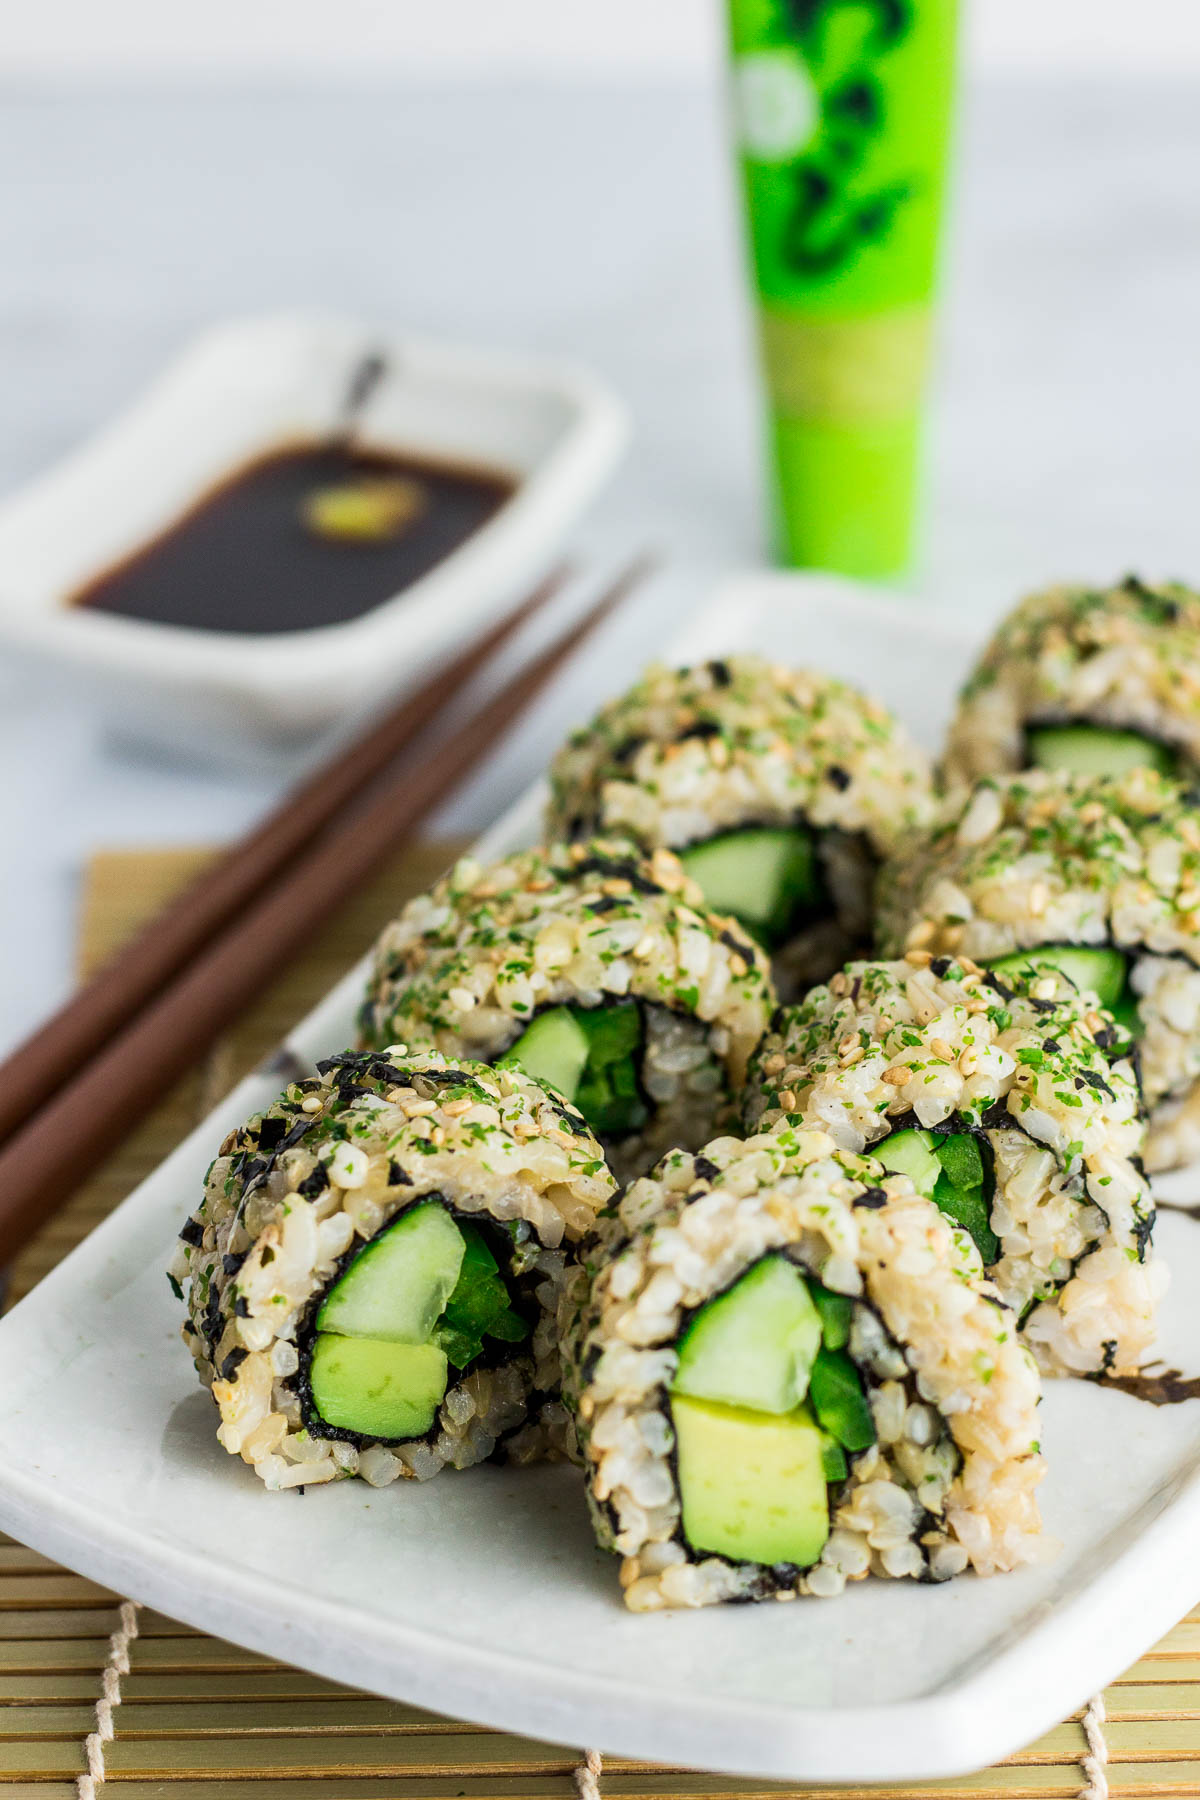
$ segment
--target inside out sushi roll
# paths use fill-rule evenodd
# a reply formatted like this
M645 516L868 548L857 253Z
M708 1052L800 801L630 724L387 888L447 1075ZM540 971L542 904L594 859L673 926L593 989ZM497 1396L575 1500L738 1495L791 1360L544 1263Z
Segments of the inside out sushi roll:
M1190 778L1200 771L1200 595L1178 583L1148 584L1132 576L1111 590L1065 585L1029 596L998 629L965 686L949 736L944 772L952 784L969 784L980 776L1034 767L1061 768L1089 775L1114 775L1141 765Z
M624 1233L590 1271L575 1270L565 1298L564 1395L574 1415L598 1541L620 1554L625 1601L633 1610L839 1593L847 1582L867 1575L942 1580L972 1567L983 1575L1034 1559L1043 1549L1035 1490L1044 1470L1037 1442L1038 1372L970 1241L903 1177L836 1149L824 1132L782 1130L748 1140L718 1139L697 1156L678 1152L626 1192L619 1211Z
M428 893L413 900L379 938L360 1025L368 1046L397 1042L520 1067L573 1101L602 1141L620 1178L643 1172L673 1145L699 1147L729 1113L774 1002L770 976L763 952L733 922L704 912L702 896L673 856L663 850L647 861L626 842L598 841L519 852L492 867L465 860Z
M795 1007L781 1009L751 1065L746 1096L747 1127L802 1126L826 1130L841 1150L863 1152L902 1173L973 1239L1000 1294L1022 1322L1026 1337L1047 1373L1135 1373L1153 1341L1155 1309L1166 1271L1148 1258L1155 1209L1141 1161L1145 1126L1129 1036L1060 970L1042 967L987 975L973 963L920 949L897 961L853 963Z
M569 838L599 830L626 833L646 848L674 847L713 910L737 917L773 953L777 981L786 998L828 975L871 939L872 884L879 859L908 831L927 819L931 803L928 759L886 709L836 678L746 655L677 670L654 666L628 694L610 703L560 751L551 768L550 831Z
M508 1441L520 1458L538 1454L554 1431L558 1368L556 1312L570 1246L587 1234L615 1188L598 1146L580 1116L519 1072L394 1051L336 1057L226 1139L209 1172L203 1202L183 1228L169 1279L189 1308L183 1336L220 1412L219 1441L274 1490L359 1474L374 1485L479 1463Z
M969 957L1004 976L1031 965L1060 967L1082 991L1093 993L1137 1038L1139 1073L1151 1119L1145 1159L1151 1171L1174 1167L1200 1155L1200 817L1192 793L1154 771L1140 767L1120 777L1093 781L1058 771L989 779L949 803L935 828L886 871L880 887L880 949L893 956L909 949Z

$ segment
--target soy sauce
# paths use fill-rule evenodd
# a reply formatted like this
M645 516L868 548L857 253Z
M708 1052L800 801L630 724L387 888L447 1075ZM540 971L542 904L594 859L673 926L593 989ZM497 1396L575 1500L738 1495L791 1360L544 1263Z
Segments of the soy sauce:
M158 537L72 595L69 603L158 624L229 633L279 633L335 625L358 617L420 579L490 519L512 494L515 482L500 473L425 462L343 441L283 447L237 470ZM395 498L386 532L371 537L321 527L322 512L353 511L354 493Z

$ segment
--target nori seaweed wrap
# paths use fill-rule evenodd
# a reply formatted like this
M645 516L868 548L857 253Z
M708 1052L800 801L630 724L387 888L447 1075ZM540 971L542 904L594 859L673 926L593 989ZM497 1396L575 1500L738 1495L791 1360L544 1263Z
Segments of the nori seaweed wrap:
M703 910L702 895L666 850L644 860L627 842L600 841L521 851L487 868L466 859L428 893L411 901L378 940L361 1026L366 1045L404 1043L488 1062L512 1061L574 1102L600 1137L619 1177L642 1173L674 1145L698 1147L733 1110L749 1055L767 1025L774 998L765 956L739 926Z
M1148 584L1132 576L1110 590L1068 584L1031 595L999 626L964 688L949 735L944 770L950 784L968 784L983 775L1011 772L1034 766L1065 768L1091 775L1116 775L1133 766L1148 766L1189 778L1200 772L1200 594L1176 582Z
M972 963L921 949L896 962L854 962L796 1007L782 1009L752 1061L744 1106L748 1129L806 1126L827 1131L840 1149L869 1155L900 1171L973 1237L997 1290L1021 1320L1027 1340L1047 1373L1134 1373L1153 1342L1155 1309L1166 1271L1148 1259L1155 1209L1141 1161L1146 1129L1129 1035L1057 968L1039 968L991 976Z
M925 755L884 707L833 677L744 655L676 671L655 665L629 693L609 703L561 749L552 766L548 830L572 838L598 830L628 834L649 850L664 844L677 850L715 912L734 913L772 952L780 993L789 998L828 975L871 940L872 883L879 860L931 813L930 771Z
M1200 1152L1200 820L1193 793L1152 770L1139 767L1118 778L1095 780L1049 771L985 780L947 804L935 828L886 869L880 886L879 947L887 956L918 948L934 955L963 955L1003 972L1024 962L1060 964L1084 991L1092 991L1137 1036L1139 1072L1151 1120L1145 1160L1153 1172L1189 1162Z
M169 1279L189 1306L183 1337L220 1411L218 1438L273 1490L359 1475L376 1486L482 1462L502 1447L520 1461L552 1451L563 1438L555 1312L572 1247L587 1234L615 1188L596 1141L578 1114L520 1072L397 1051L336 1056L227 1138L208 1174L204 1199L182 1231Z
M677 1152L623 1196L613 1237L570 1277L564 1300L564 1395L575 1419L597 1540L622 1556L621 1586L632 1610L840 1593L846 1583L870 1575L943 1580L971 1567L981 1574L1010 1569L1045 1553L1034 1491L1044 1472L1037 1441L1038 1371L970 1242L902 1177L837 1149L824 1132L781 1130L748 1140L719 1139L697 1156Z

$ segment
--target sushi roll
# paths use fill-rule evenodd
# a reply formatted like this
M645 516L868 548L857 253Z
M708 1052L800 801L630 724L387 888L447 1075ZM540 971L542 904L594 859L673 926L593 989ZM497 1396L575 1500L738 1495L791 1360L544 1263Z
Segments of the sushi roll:
M1111 590L1066 585L1029 596L1000 626L966 684L950 731L944 767L949 784L969 784L981 776L1033 767L1060 768L1091 775L1115 775L1139 765L1190 779L1200 771L1200 595L1178 583L1147 584L1132 576Z
M1102 1002L1137 1038L1139 1068L1150 1121L1145 1163L1153 1172L1177 1166L1200 1155L1200 819L1192 793L1152 770L1143 768L1096 782L1056 771L982 780L969 794L950 801L936 827L885 871L880 888L880 950L890 956L912 949L970 957L1008 979L1016 969L1054 965Z
M854 962L794 1008L783 1008L752 1061L745 1102L748 1129L806 1126L826 1130L841 1150L866 1153L911 1182L974 1240L992 1282L1016 1315L1046 1374L1135 1373L1153 1341L1155 1308L1166 1272L1148 1257L1155 1210L1141 1161L1145 1126L1130 1037L1059 969L1039 968L987 974L972 962L920 949L895 962Z
M787 999L830 974L870 941L873 878L880 859L931 813L930 769L924 754L885 708L835 678L745 655L679 670L652 667L635 689L609 704L560 751L551 768L550 832L570 838L598 831L627 833L648 850L664 844L675 849L714 911L734 915L772 953L779 990Z
M395 1043L519 1066L573 1102L603 1142L620 1179L645 1172L669 1147L699 1147L734 1110L748 1058L765 1028L775 999L763 953L735 923L703 912L702 896L672 855L662 850L646 862L628 843L594 842L523 851L491 867L464 860L428 893L411 901L377 943L360 1029L368 1047Z
M635 1611L836 1593L865 1575L933 1580L1013 1568L1043 1553L1035 1491L1044 1471L1038 1444L1039 1373L970 1242L902 1177L837 1149L825 1132L782 1130L745 1141L717 1139L698 1155L675 1153L623 1195L618 1239L573 1273L564 1298L564 1395L574 1417L598 1541L620 1555L625 1601Z
M615 1189L599 1148L580 1116L520 1073L394 1050L335 1057L226 1139L209 1171L203 1201L182 1231L169 1279L189 1311L182 1335L221 1414L217 1438L272 1490L358 1475L376 1486L482 1462L504 1445L522 1460L550 1447L555 1428L558 1361L555 1313L569 1257Z

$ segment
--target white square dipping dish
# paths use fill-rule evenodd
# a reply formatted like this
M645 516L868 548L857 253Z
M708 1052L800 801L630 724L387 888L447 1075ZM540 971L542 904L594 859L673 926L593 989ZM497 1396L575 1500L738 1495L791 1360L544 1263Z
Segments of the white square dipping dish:
M268 1493L215 1443L212 1402L195 1385L163 1268L220 1137L276 1094L282 1077L270 1068L253 1075L91 1236L0 1324L0 1524L24 1541L120 1591L195 1625L344 1682L527 1735L659 1761L797 1781L832 1783L937 1778L987 1764L1028 1744L1136 1658L1200 1596L1200 1405L1158 1409L1086 1382L1049 1382L1042 1431L1050 1471L1041 1493L1048 1531L1063 1544L1055 1562L985 1581L968 1576L940 1587L867 1580L836 1600L633 1616L620 1604L616 1562L593 1548L578 1476L564 1467L519 1472L486 1468L376 1491L354 1481L296 1495ZM750 647L857 679L903 713L924 742L935 740L972 647L965 638L922 620L908 604L825 578L762 576L731 583L670 651L682 660ZM1173 1365L1200 1374L1200 1225L1176 1214L1163 1219L1160 1244L1174 1274L1162 1321L1162 1352ZM288 1037L286 1053L305 1067L350 1040L363 975L358 968ZM536 836L540 794L533 792L478 847L484 857ZM1195 1171L1172 1178L1185 1195Z
M116 421L24 489L0 501L0 647L99 695L116 721L165 742L220 754L255 747L287 749L414 687L544 573L552 553L610 472L628 440L626 409L607 388L581 369L548 359L481 352L411 339L335 318L284 315L230 323L204 334ZM514 491L493 516L424 576L354 619L316 629L255 634L188 629L65 604L79 588L167 529L225 478L272 449L323 437L340 425L355 372L373 354L382 357L382 373L355 417L356 433L368 447L495 471L515 480Z

